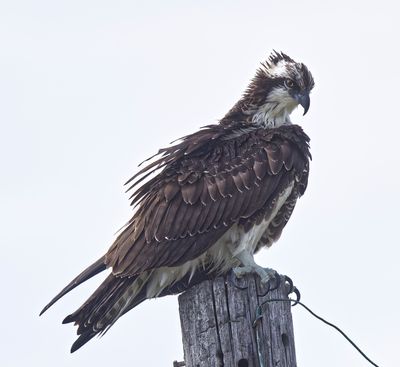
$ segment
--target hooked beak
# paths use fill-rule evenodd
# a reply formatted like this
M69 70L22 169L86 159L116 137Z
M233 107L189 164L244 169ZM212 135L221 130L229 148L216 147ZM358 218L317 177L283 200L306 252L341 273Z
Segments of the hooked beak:
M304 108L304 112L303 115L305 115L309 109L310 105L310 101L309 92L303 92L298 94L294 97L297 102Z

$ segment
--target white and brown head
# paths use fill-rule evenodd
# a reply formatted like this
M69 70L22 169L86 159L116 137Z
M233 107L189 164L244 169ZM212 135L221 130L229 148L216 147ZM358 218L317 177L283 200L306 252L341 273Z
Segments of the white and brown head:
M230 119L233 121L244 120L250 123L267 127L277 127L282 125L291 123L289 115L299 104L304 108L304 115L308 111L310 104L310 99L309 95L314 85L313 77L307 67L302 63L298 63L285 54L274 51L266 62L262 63L255 76L250 83L242 98L224 118L221 122L226 123L225 119Z

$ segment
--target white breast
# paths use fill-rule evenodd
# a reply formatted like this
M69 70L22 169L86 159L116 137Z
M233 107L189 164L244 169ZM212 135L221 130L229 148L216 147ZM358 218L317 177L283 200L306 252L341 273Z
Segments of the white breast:
M258 225L253 226L246 234L243 229L244 228L239 228L240 233L239 234L240 240L233 252L233 256L243 251L247 251L253 254L262 236L267 230L270 224L273 220L292 192L294 184L292 181L285 190L281 192L277 199L273 208L268 217L264 218L264 220Z
M213 265L212 269L222 273L240 265L240 263L235 257L240 251L247 251L253 254L262 236L292 192L294 184L292 181L287 188L281 192L277 199L270 214L259 224L252 227L249 231L245 232L242 226L234 225L207 251L201 256L178 267L164 267L153 270L148 280L147 287L147 298L156 297L165 287L182 278L189 273L193 274L198 267L212 263Z

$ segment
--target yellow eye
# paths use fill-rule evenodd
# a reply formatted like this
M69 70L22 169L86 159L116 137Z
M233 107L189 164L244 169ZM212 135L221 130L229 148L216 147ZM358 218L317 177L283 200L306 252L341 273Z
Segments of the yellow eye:
M293 88L295 84L293 81L294 80L288 79L287 78L284 82L285 86L290 89L291 88Z

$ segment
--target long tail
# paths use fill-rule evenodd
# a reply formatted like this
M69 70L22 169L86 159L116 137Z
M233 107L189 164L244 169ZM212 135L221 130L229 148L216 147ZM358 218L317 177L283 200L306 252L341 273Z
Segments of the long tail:
M79 337L71 348L71 353L78 349L92 338L99 333L103 333L124 313L127 306L131 309L146 299L143 287L148 278L141 276L135 284L136 277L126 278L119 278L110 274L83 305L76 311L64 319L63 323L75 322L78 327L78 333ZM69 292L82 283L106 269L105 255L91 265L75 278L44 307L40 314L41 315L49 309L52 305Z
M69 315L63 320L63 324L74 322L78 327L77 333L79 337L74 343L71 348L71 354L92 339L96 334L104 334L116 321L121 316L130 309L138 305L146 299L146 291L144 286L146 279L143 281L135 277L127 278L119 278L110 274L85 303L77 310L73 313Z
M76 287L92 277L105 270L106 268L105 259L105 255L91 265L75 278L59 293L46 305L40 313L40 316L53 305L53 304Z
M89 299L76 311L64 319L63 323L69 323L74 322L78 327L77 332L79 336L71 348L71 353L77 350L98 334L103 334L123 315L147 299L147 288L148 282L151 278L153 273L150 271L142 274L136 277L124 278L118 278L111 274L106 279ZM163 289L156 297L162 297L168 295L180 293L194 285L206 279L211 279L214 275L198 269L193 275L188 274L176 282Z
M78 327L77 333L79 337L74 343L71 348L71 353L77 350L98 334L103 334L124 314L148 298L148 291L147 286L152 279L153 271L148 271L134 277L119 278L111 273L82 306L63 320L63 324L74 322ZM199 269L193 274L188 274L168 286L161 288L159 293L155 295L150 294L150 297L160 297L172 294L180 293L194 285L204 280L213 278L215 275L205 269ZM69 284L42 310L41 314L45 311L59 299L78 285L105 269L104 258L101 258L89 267L77 277Z

